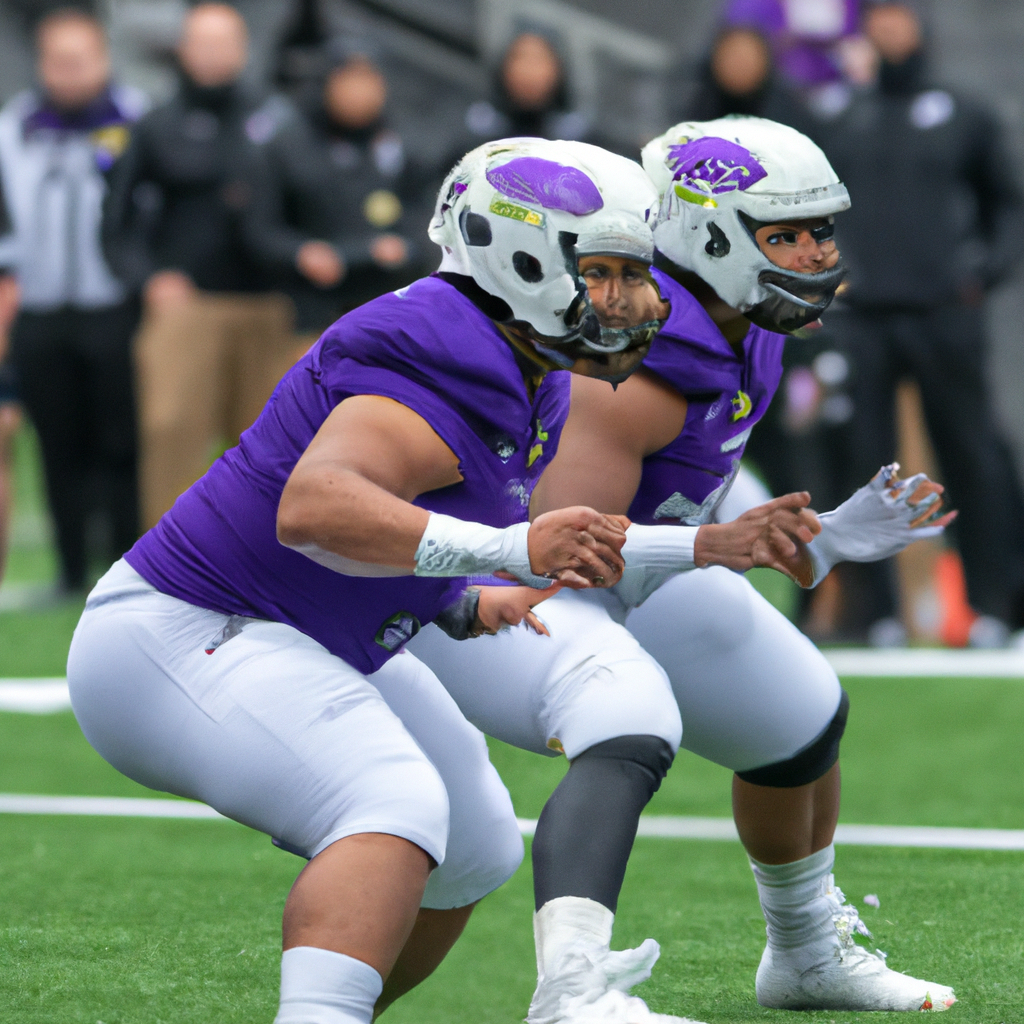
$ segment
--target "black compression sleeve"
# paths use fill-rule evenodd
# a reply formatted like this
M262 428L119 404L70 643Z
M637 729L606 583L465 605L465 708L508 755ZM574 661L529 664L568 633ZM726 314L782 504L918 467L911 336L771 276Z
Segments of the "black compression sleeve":
M575 759L541 813L532 847L536 909L555 898L571 895L595 900L614 912L642 810L657 790L674 757L671 747L661 737L641 735L620 737L594 745Z

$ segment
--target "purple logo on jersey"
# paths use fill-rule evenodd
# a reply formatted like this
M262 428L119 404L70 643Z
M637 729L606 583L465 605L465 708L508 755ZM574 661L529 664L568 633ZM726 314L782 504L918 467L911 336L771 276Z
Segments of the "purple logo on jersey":
M578 217L592 213L603 208L603 199L594 182L583 172L578 169L535 157L518 157L487 171L486 176L490 184L502 194L514 200L540 205L544 208L565 211Z
M744 191L767 176L767 172L750 151L735 143L716 137L704 137L670 147L667 164L674 173L673 180L688 184L702 182L710 186L710 194L716 194L737 190ZM701 192L707 192L707 188L701 188Z

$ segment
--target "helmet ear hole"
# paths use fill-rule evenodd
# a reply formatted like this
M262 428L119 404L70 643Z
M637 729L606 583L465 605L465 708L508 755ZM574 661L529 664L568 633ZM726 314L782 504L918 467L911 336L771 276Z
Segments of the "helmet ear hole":
M710 240L705 244L705 252L712 257L719 258L728 255L731 250L731 244L722 229L715 222L711 222L707 225L710 236Z
M460 216L459 220L461 232L466 243L471 246L484 247L489 246L492 241L492 234L490 224L486 217L465 209Z
M513 253L512 259L513 267L519 276L528 283L538 283L543 280L544 274L541 264L536 257L522 250L518 250Z

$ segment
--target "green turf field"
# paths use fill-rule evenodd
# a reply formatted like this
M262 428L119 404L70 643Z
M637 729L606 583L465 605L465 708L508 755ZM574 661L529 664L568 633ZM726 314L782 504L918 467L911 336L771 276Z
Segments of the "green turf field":
M301 862L240 826L226 822L0 815L0 1022L6 1024L270 1023L276 1008L280 907ZM843 820L854 823L1024 828L1024 781L1018 744L1024 729L1024 680L863 680L846 680L853 708L843 756L845 786ZM840 849L836 876L897 968L955 985L961 1001L944 1020L974 1024L1024 1024L1024 854L850 847ZM637 842L620 908L614 944L632 945L653 934L664 953L651 981L638 990L655 1009L718 1024L790 1020L839 1024L872 1016L830 1013L796 1015L760 1009L753 998L753 978L764 938L752 877L737 843L642 839ZM435 976L386 1015L395 1024L514 1024L524 1013L535 977L530 929L531 883L528 862L509 884L482 903L459 945ZM154 795L115 773L89 749L69 712L44 716L0 714L0 792L128 796ZM61 675L78 605L0 615L0 676ZM651 807L652 813L728 816L729 773L683 753ZM521 816L535 817L564 769L564 760L538 758L495 743L491 750ZM10 565L16 583L52 578L52 554L25 528ZM20 478L22 509L38 509L38 487L30 466ZM862 905L866 893L879 894L879 910Z

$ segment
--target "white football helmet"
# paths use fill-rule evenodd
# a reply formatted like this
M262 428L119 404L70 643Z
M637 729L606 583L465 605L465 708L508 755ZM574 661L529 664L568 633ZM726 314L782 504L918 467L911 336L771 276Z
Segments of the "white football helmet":
M789 333L815 320L829 306L846 271L841 262L830 270L809 274L787 271L775 265L760 251L754 232L764 224L827 217L850 208L849 196L821 149L799 131L769 120L750 116L731 116L711 121L680 123L649 143L642 151L643 163L662 199L654 231L655 247L679 267L697 274L726 302L763 328Z
M645 333L602 331L577 266L579 236L613 241L617 248L648 262L653 258L653 222L658 194L638 163L586 143L514 137L481 145L463 157L449 174L441 188L428 236L443 249L440 271L470 276L483 291L496 300L486 311L494 319L525 331L539 350L557 364L567 367L580 356L595 358L650 342Z

